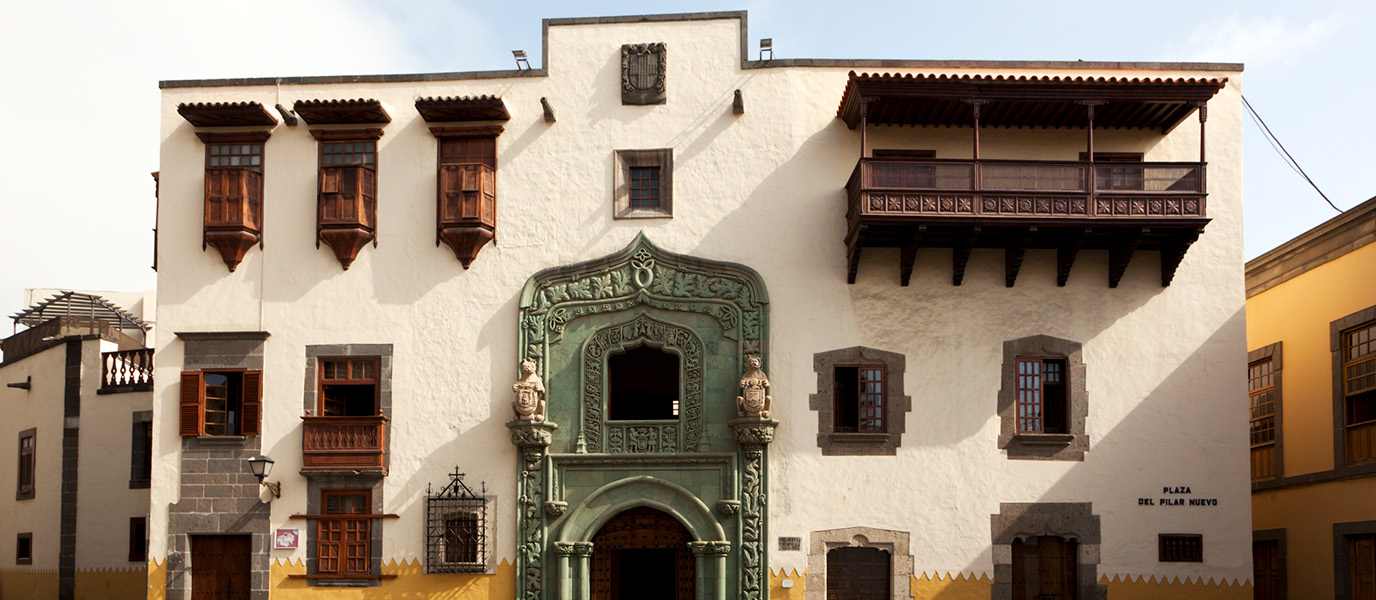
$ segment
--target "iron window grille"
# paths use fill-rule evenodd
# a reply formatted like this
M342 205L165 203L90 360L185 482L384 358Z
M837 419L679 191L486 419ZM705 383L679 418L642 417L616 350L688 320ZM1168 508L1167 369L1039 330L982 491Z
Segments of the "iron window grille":
M456 466L447 485L436 494L427 485L426 569L426 573L481 573L486 571L488 558L486 486L483 482L480 494L475 494L463 481L464 474L459 472Z
M1202 554L1203 544L1201 534L1159 534L1159 562L1203 562Z

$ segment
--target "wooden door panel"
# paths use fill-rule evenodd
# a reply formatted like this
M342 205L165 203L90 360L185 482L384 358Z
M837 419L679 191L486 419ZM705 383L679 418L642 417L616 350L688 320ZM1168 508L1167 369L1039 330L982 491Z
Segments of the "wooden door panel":
M249 600L251 591L250 537L246 535L206 535L192 537L192 591L191 600Z

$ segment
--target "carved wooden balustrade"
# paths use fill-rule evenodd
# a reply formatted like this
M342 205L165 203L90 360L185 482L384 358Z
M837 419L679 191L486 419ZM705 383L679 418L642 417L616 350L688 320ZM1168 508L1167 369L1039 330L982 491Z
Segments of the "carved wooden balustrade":
M1105 163L1038 161L913 159L863 159L857 164L847 184L847 242L852 283L862 247L901 247L903 284L907 284L917 247L953 248L955 252L954 284L959 285L971 247L1001 248L1011 251L1006 274L1011 287L1026 248L1058 249L1059 282L1062 286L1079 249L1108 249L1115 253L1110 268L1110 285L1115 287L1134 249L1162 250L1162 284L1167 286L1181 257L1206 223L1205 163Z
M383 416L353 417L328 417L304 416L303 455L303 471L386 471L385 438L387 418Z
M101 390L110 390L118 388L132 388L132 390L151 390L153 382L153 350L149 348L102 353L102 377Z

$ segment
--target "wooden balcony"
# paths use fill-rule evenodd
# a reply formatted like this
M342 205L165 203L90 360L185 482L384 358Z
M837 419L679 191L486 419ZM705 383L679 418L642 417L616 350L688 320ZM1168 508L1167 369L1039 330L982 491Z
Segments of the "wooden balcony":
M303 471L370 471L387 473L387 464L385 453L386 416L354 417L328 417L304 416L303 449Z
M862 158L846 184L848 202L847 225L848 280L853 284L863 248L900 247L901 284L909 284L918 247L953 248L953 285L960 285L972 248L996 248L1005 250L1005 285L1013 286L1027 249L1056 249L1058 286L1065 284L1079 250L1108 250L1110 254L1109 287L1116 287L1136 250L1161 251L1161 283L1168 286L1181 259L1207 223L1206 210L1205 163L1094 163L1084 162Z
M1376 459L1376 421L1368 421L1346 426L1345 447L1346 464L1350 465L1369 462Z

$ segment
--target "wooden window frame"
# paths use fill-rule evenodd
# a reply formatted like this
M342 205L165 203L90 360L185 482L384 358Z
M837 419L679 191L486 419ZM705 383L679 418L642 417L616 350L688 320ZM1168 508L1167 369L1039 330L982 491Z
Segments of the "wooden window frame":
M18 439L17 480L16 500L22 500L33 499L36 494L36 475L37 471L36 452L37 445L36 428L31 428L19 432ZM28 441L27 449L25 442Z
M906 427L906 416L912 406L912 398L904 393L905 355L862 346L855 346L815 353L813 357L813 369L817 376L817 391L809 396L808 408L817 412L817 444L824 456L895 456ZM857 366L882 367L882 431L874 432L846 431L837 429L837 408L838 404L837 369ZM856 429L859 429L858 396Z
M1203 555L1203 534L1196 534L1160 533L1158 537L1158 562L1204 562Z
M1052 356L1020 356L1016 358L1017 364L1016 426L1018 435L1068 435L1070 431L1069 424L1069 398L1066 389L1068 385L1068 362L1066 357ZM1060 398L1054 401L1061 405L1057 408L1061 421L1056 428L1062 431L1048 431L1049 407L1052 402L1047 399L1047 380L1048 366L1054 364L1060 368L1061 380L1059 384L1062 388ZM1036 373L1028 373L1024 371L1024 365L1038 365ZM1024 392L1036 392L1036 399L1026 402ZM1032 376L1036 379L1035 387L1024 386ZM1033 422L1037 423L1035 427L1028 427ZM1035 410L1023 411L1024 407Z
M673 218L673 149L651 149L649 150L614 150L615 161L613 193L614 219L665 218ZM656 207L634 207L631 202L632 176L633 169L655 167L659 169L657 203Z
M1278 404L1276 397L1278 390L1276 383L1278 372L1274 367L1276 362L1270 357L1248 363L1249 429L1250 446L1253 456L1251 468L1251 479L1256 480L1276 477L1274 455L1278 430L1276 423ZM1270 449L1272 456L1270 472L1261 472L1256 456L1258 450Z
M147 562L148 539L147 532L147 517L131 517L129 521L129 535L128 562Z
M1083 461L1090 442L1086 429L1090 400L1087 390L1088 369L1083 358L1083 343L1042 334L1004 341L997 406L1000 423L998 446L1006 451L1009 460ZM1064 360L1065 433L1031 433L1019 430L1018 413L1019 363L1023 359Z
M372 577L372 550L371 546L372 524L372 490L364 489L321 490L321 513L316 520L316 572L314 576L343 579ZM361 531L362 544L365 566L364 570L348 569L349 552L350 542L346 539L350 532L348 522L358 523L359 529L352 531L356 534ZM329 501L331 497L362 497L365 513L334 513L329 511ZM326 547L338 543L337 569L327 570L323 567ZM338 542L326 541L326 527L338 526L341 538Z
M853 397L843 397L839 389L834 395L833 420L833 432L840 433L881 434L886 433L889 420L887 416L888 406L886 384L886 366L882 364L840 364L835 366L833 372L839 374L839 369L856 369L856 378ZM848 408L851 403L855 405L856 424L853 431L848 424L842 425L839 421L843 406ZM878 384L879 393L865 391L866 384ZM878 379L866 379L866 375L878 371ZM867 405L866 397L875 399ZM873 412L867 417L867 409Z
M151 485L152 457L152 444L153 430L150 411L135 412L131 425L131 453L129 489L149 489Z
M15 553L16 559L15 565L33 565L33 544L32 542L33 536L32 532L17 533ZM27 556L21 555L20 549L27 540Z
M339 415L326 415L326 391L328 385L371 385L373 389L373 407L371 415L355 415L359 416L377 416L382 415L380 402L381 374L381 361L379 356L336 356L334 357L319 357L317 366L318 384L317 392L318 404L315 410L319 416L341 416ZM339 362L345 364L348 371L352 376L354 364L372 363L373 378L356 378L348 377L343 379L326 377L326 363Z
M206 369L197 371L185 371L181 373L179 396L179 434L184 437L218 437L229 438L261 435L262 391L262 371L241 369ZM240 394L238 399L240 406L239 432L235 433L217 434L207 434L205 417L206 397L205 375L210 374L226 374L240 374Z
M1341 356L1341 364L1339 376L1343 401L1342 412L1345 445L1344 464L1355 465L1376 462L1376 418L1376 406L1371 406L1366 409L1372 413L1368 419L1354 421L1354 401L1376 405L1376 321L1369 321L1343 330L1339 337L1339 352ZM1354 382L1363 382L1369 379L1374 380L1372 384L1354 388Z

